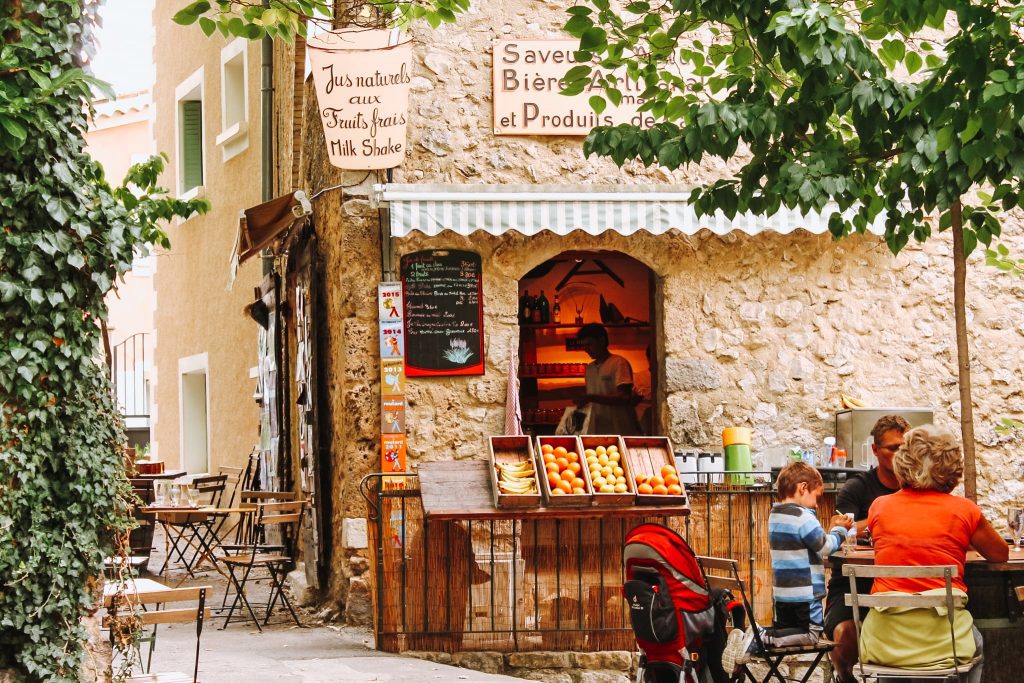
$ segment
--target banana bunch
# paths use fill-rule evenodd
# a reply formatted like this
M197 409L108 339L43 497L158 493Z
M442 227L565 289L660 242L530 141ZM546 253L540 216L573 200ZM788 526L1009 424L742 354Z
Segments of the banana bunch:
M536 488L535 470L532 464L527 461L514 464L504 463L495 463L498 476L498 483L499 489L503 494L518 495L537 494L537 486Z
M847 409L862 408L868 407L867 403L862 400L845 394L841 394L841 403L843 407Z

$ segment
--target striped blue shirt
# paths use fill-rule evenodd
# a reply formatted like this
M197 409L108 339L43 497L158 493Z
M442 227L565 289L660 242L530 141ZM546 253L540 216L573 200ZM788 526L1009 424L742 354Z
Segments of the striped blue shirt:
M845 538L845 529L837 527L826 533L818 522L814 512L795 503L774 503L768 521L769 537L772 565L774 600L778 602L817 602L826 595L823 559L840 548Z

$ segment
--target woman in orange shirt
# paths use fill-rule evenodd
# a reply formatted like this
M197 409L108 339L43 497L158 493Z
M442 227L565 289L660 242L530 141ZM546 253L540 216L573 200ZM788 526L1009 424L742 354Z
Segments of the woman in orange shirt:
M868 523L874 543L876 564L905 566L956 565L959 571L953 582L953 590L967 594L963 576L967 550L972 547L989 561L1003 562L1008 559L1009 546L994 529L974 502L951 494L963 475L963 461L959 443L954 435L931 424L907 431L902 446L893 457L893 471L902 488L897 493L878 498L869 509ZM865 660L885 665L926 669L951 667L953 655L945 617L919 609L917 615L872 611L865 620L861 653ZM944 580L937 578L877 578L871 593L892 592L917 593L944 589ZM957 611L957 661L968 662L980 648L980 636L965 608ZM922 627L927 627L933 616L939 629L944 627L947 637L924 642Z

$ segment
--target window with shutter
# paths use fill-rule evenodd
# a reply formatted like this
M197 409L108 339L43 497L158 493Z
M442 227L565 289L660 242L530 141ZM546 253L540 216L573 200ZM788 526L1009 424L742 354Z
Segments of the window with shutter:
M182 156L181 160L182 172L182 191L186 192L203 184L203 150L202 127L202 100L187 100L181 102L181 120Z

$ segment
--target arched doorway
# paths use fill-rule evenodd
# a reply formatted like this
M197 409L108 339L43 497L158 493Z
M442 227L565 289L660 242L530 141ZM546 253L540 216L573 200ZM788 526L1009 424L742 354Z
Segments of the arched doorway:
M564 411L586 393L586 372L591 359L577 335L583 325L593 323L602 325L608 336L608 351L627 360L632 372L634 398L631 407L636 417L634 433L658 434L656 403L658 367L656 336L655 275L651 269L636 259L620 252L608 251L567 251L535 267L519 280L520 366L520 394L524 431L533 434L553 434ZM600 427L596 426L590 433L600 433Z

